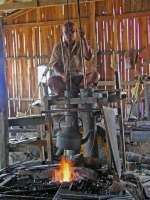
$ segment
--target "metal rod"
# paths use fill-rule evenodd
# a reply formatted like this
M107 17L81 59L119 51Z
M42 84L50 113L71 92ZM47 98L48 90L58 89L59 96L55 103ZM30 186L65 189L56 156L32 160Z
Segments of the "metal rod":
M69 73L69 80L70 90L68 90L68 110L70 113L70 99L72 87L71 77L71 73ZM70 63L70 51L71 53L70 48L70 43L68 43L68 60L69 72L71 72ZM67 15L68 27L68 31L69 29L69 5L68 0L67 1Z
M64 68L64 72L66 76L67 75L67 71L64 65L65 61L64 53L63 40L61 35L60 38L61 48L62 60ZM67 82L66 84L66 91L67 89Z
M62 36L60 36L61 50L62 56L63 66L65 61L64 52L63 43ZM64 66L64 71L66 75L66 70Z
M101 110L102 109L93 109L95 108L91 109L82 109L78 108L74 108L69 111L71 112L75 112L79 111L80 112L89 112ZM62 112L68 111L67 107L66 109L60 109L50 110L42 111L41 114L48 113Z
M86 69L84 59L83 49L82 42L82 37L80 37L80 43L81 53L82 63L83 69L84 83L84 88L87 88L87 84ZM80 13L80 9L79 0L77 0L77 4L78 14L78 19L79 27L81 30L81 22Z

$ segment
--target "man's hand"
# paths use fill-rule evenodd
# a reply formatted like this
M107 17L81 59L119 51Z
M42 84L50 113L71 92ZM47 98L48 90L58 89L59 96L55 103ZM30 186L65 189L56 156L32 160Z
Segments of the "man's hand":
M69 78L68 77L65 73L64 74L60 68L60 66L58 62L56 62L53 66L54 71L60 76L61 76L64 83L67 83Z
M67 75L63 74L61 74L62 79L64 83L67 83L69 79Z
M84 30L81 28L79 28L78 31L78 33L82 41L83 49L83 53L86 60L90 60L92 55L91 52L91 51L84 36L85 36Z
M82 38L84 38L84 36L85 34L83 29L81 28L79 28L78 31L79 36Z

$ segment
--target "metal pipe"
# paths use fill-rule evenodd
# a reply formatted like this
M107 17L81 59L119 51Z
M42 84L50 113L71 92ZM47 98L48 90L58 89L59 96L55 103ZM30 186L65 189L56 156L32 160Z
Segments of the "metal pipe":
M80 42L81 54L82 62L83 70L84 84L84 88L87 88L87 81L86 72L86 68L84 60L83 48L82 43L82 39L80 36ZM79 0L77 0L77 6L78 12L78 16L79 28L82 29L81 26L80 11L80 9Z
M88 140L84 145L84 156L87 157L98 157L98 147L96 137L95 138L96 134L94 130L94 134L91 134ZM91 112L83 112L81 113L82 117L83 125L83 134L85 138L91 129L95 130L95 124L94 126L95 121L91 114L92 110ZM88 89L80 89L80 95L82 98L87 97L91 97L94 92L94 89L92 88ZM82 107L85 109L91 109L91 111L94 107L94 104L82 104Z
M74 126L79 126L78 123L78 119L76 116L75 118L71 116L66 116L70 114L70 109L76 109L78 108L78 104L69 104L71 105L66 104L65 107L65 108L69 108L69 112L65 112L66 117L65 118L66 122L66 126L70 126L73 122L74 124ZM72 155L72 156L77 154L80 153L80 149L78 150L65 150L65 156L69 156ZM78 91L72 91L71 89L70 93L67 94L68 91L65 91L65 95L68 96L66 95L70 95L70 97L75 98L79 97L78 96ZM78 116L78 112L73 113Z

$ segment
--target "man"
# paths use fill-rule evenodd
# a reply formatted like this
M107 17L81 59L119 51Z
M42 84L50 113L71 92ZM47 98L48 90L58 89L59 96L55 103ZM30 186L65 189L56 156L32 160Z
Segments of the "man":
M72 90L77 90L84 87L84 83L83 70L82 61L81 50L80 41L75 40L77 34L77 30L74 23L70 22L67 22L63 25L62 30L65 41L62 44L60 43L55 46L53 50L49 64L50 66L54 71L57 75L58 76L53 76L49 78L48 83L49 86L52 91L56 94L61 94L67 89L65 88ZM84 36L84 32L81 28L80 30L79 28L78 33L81 38L83 49L84 60L90 60L91 58L91 52L89 47ZM96 72L92 72L86 75L87 83L87 87L92 86L90 85L95 84L99 81L100 77L100 74Z

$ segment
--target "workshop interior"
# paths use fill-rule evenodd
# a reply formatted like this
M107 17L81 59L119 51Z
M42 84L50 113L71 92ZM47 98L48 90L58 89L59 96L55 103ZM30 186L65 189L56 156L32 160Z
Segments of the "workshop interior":
M59 200L68 199L72 200L85 199L136 200L145 200L150 199L150 0L144 0L33 0L0 0L0 59L1 63L0 72L0 164L0 199L22 199ZM75 63L81 62L82 78L75 89L72 77L76 76L78 72L72 73L72 56L76 43L80 51L75 53ZM61 76L65 89L58 95L49 85L50 78ZM57 56L61 58L61 64L64 68L62 74L53 67L60 62L52 61ZM98 74L100 78L96 83L89 84L89 77ZM85 55L85 44L90 54L90 60ZM67 72L65 67L66 59L68 63ZM78 28L74 30L68 25L72 23L73 28ZM61 47L59 53L57 43ZM67 82L64 81L63 77L67 77ZM57 81L52 83L54 88ZM72 39L75 33L76 39ZM62 85L57 88L61 89Z

